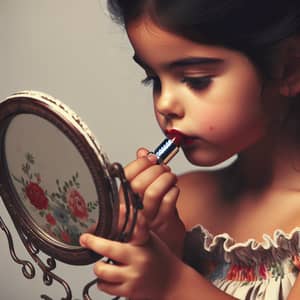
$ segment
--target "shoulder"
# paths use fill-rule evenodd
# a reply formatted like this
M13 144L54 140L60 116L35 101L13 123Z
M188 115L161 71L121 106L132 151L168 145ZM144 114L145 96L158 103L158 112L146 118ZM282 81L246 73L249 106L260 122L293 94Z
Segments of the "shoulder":
M183 174L178 177L178 186L180 190L180 194L177 205L178 210L179 214L187 229L189 229L195 225L200 223L205 225L205 224L212 214L215 214L215 209L218 202L220 198L219 193L219 185L218 172L194 171L187 173Z
M185 197L194 196L197 191L199 196L211 195L215 193L218 186L218 173L202 171L195 171L182 174L178 178L178 185L181 191L181 196Z

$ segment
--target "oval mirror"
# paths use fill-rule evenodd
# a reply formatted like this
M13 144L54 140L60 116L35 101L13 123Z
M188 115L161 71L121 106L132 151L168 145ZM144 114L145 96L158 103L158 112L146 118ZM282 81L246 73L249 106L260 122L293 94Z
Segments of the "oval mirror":
M100 257L95 254L81 247L78 241L81 233L90 232L106 238L115 239L117 234L117 228L119 203L116 180L109 161L88 128L73 111L64 104L49 95L32 91L26 91L14 94L0 104L0 118L1 166L0 181L1 195L8 211L19 233L23 234L31 240L35 246L50 256L67 263L74 264L89 264Z

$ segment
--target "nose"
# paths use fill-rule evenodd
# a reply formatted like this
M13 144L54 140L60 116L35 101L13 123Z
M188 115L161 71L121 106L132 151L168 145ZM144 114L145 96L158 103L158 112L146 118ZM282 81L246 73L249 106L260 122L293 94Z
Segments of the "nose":
M158 94L154 95L155 104L155 108L158 114L159 115L165 118L166 121L170 121L174 119L179 119L183 117L184 113L184 109L182 101L180 101L179 96L180 95L176 92L176 88L162 86L160 91Z

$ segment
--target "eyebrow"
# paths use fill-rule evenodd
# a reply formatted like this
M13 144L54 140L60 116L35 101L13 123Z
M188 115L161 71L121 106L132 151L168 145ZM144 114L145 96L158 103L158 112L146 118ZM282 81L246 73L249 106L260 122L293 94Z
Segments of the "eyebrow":
M167 69L177 68L182 67L186 67L196 65L204 65L219 64L223 62L224 62L224 60L219 58L209 57L189 57L181 59L180 59L166 63L163 67ZM132 59L138 64L145 69L149 69L149 66L144 62L135 54Z

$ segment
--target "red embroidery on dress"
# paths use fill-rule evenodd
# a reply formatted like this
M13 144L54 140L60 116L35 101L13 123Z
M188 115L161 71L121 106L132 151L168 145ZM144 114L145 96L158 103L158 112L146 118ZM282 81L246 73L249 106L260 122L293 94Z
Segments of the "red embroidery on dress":
M294 255L292 258L292 262L295 267L296 267L299 272L300 270L300 256L298 255Z
M258 267L244 266L236 265L232 265L229 270L226 277L227 280L240 281L248 281L248 282L252 281L256 281L260 278L265 279L267 278L267 269L265 265L261 263Z

